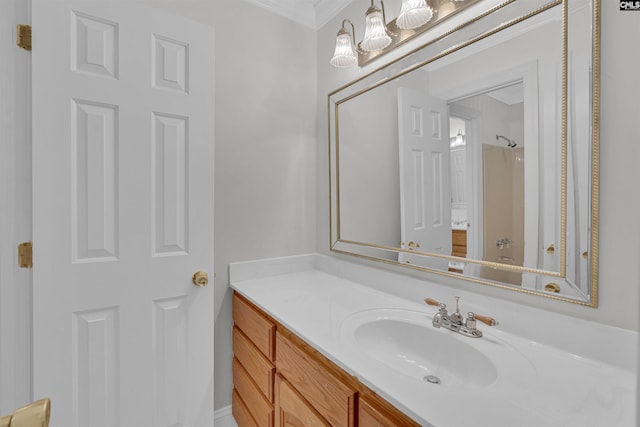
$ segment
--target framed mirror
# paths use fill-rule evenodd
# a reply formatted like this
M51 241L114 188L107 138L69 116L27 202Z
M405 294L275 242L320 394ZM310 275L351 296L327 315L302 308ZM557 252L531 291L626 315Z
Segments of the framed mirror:
M589 306L597 307L599 120L599 0L510 0L501 2L481 1L447 23L450 27L424 36L425 44L328 95L331 197L331 250L378 261Z

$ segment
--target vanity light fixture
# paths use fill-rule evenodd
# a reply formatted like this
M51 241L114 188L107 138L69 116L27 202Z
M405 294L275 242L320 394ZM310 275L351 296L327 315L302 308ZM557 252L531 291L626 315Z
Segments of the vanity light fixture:
M433 16L433 10L425 0L403 0L400 13L396 21L397 27L403 29L412 29L417 28L425 24L431 20Z
M336 41L336 46L334 54L330 62L334 67L350 67L358 63L355 45L355 30L353 24L350 20L346 19L342 23L342 28L338 31ZM345 27L346 22L351 25L351 34Z
M369 52L381 50L388 46L392 40L386 25L386 19L385 15L384 4L382 0L380 0L381 5L381 9L375 6L372 0L371 1L371 5L365 14L365 33L363 41L360 43L359 47L364 51Z
M443 18L452 13L458 8L458 4L463 0L440 0L438 8L438 19Z
M352 66L356 64L363 66L375 58L393 49L403 43L423 33L441 21L482 0L402 0L400 13L397 18L387 24L384 3L380 0L380 8L373 4L375 0L371 0L371 4L365 14L365 32L363 40L357 44L355 40L355 32L353 23L347 19L343 20L342 26L337 35L335 52L330 62L333 66L343 68ZM351 25L350 32L346 23Z
M442 0L439 7L438 8L438 18L443 17L448 15L454 11L455 9L455 3L451 0Z

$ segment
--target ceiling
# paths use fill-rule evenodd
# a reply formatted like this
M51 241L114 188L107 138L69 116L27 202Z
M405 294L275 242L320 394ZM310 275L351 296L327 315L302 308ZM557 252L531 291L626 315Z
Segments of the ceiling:
M280 15L302 24L313 29L319 29L348 4L352 1L350 0L244 0L257 5L272 12Z

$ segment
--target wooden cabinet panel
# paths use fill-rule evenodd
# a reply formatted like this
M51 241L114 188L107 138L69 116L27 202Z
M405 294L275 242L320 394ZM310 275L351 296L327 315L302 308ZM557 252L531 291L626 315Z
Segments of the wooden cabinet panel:
M393 425L389 419L381 413L364 401L365 400L359 399L359 418L358 416L359 423L359 427L393 427Z
M249 411L254 419L260 427L273 427L274 418L273 415L273 406L260 391L247 372L236 358L233 359L233 383L235 389L245 403Z
M333 426L354 427L355 411L355 403L356 395L354 391L339 380L320 364L297 346L278 332L276 336L276 367L281 375Z
M255 309L246 301L234 294L233 301L233 319L235 324L255 345L263 354L272 361L275 361L275 324L265 317Z
M358 420L358 427L383 427L410 426L419 427L419 425L402 413L396 410L386 403L387 410L380 409L376 406L368 402L366 399L361 398L359 399Z
M466 230L452 230L452 244L466 247L467 243L467 234Z
M242 365L253 380L259 389L267 398L271 402L273 402L273 383L275 368L271 363L235 325L233 331L233 351L235 356Z
M467 230L452 230L452 255L462 257L466 257L467 253Z
M318 412L313 409L287 382L277 375L275 382L276 417L276 427L328 427L331 425L325 421Z
M238 427L259 427L253 419L250 414L246 406L235 389L232 394L232 413Z

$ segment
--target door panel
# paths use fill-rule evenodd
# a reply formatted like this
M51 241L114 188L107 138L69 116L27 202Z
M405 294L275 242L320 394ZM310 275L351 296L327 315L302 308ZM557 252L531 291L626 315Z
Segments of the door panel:
M201 269L213 275L213 70L213 32L211 28L129 2L33 0L34 47L33 60L34 321L34 395L53 398L52 426L211 426L213 422L213 286L195 287L190 276Z
M402 248L451 256L451 194L449 128L449 122L446 102L405 87L398 89L398 97L400 169L401 229ZM399 253L399 261L447 271L447 261L435 258L429 259L405 253Z

